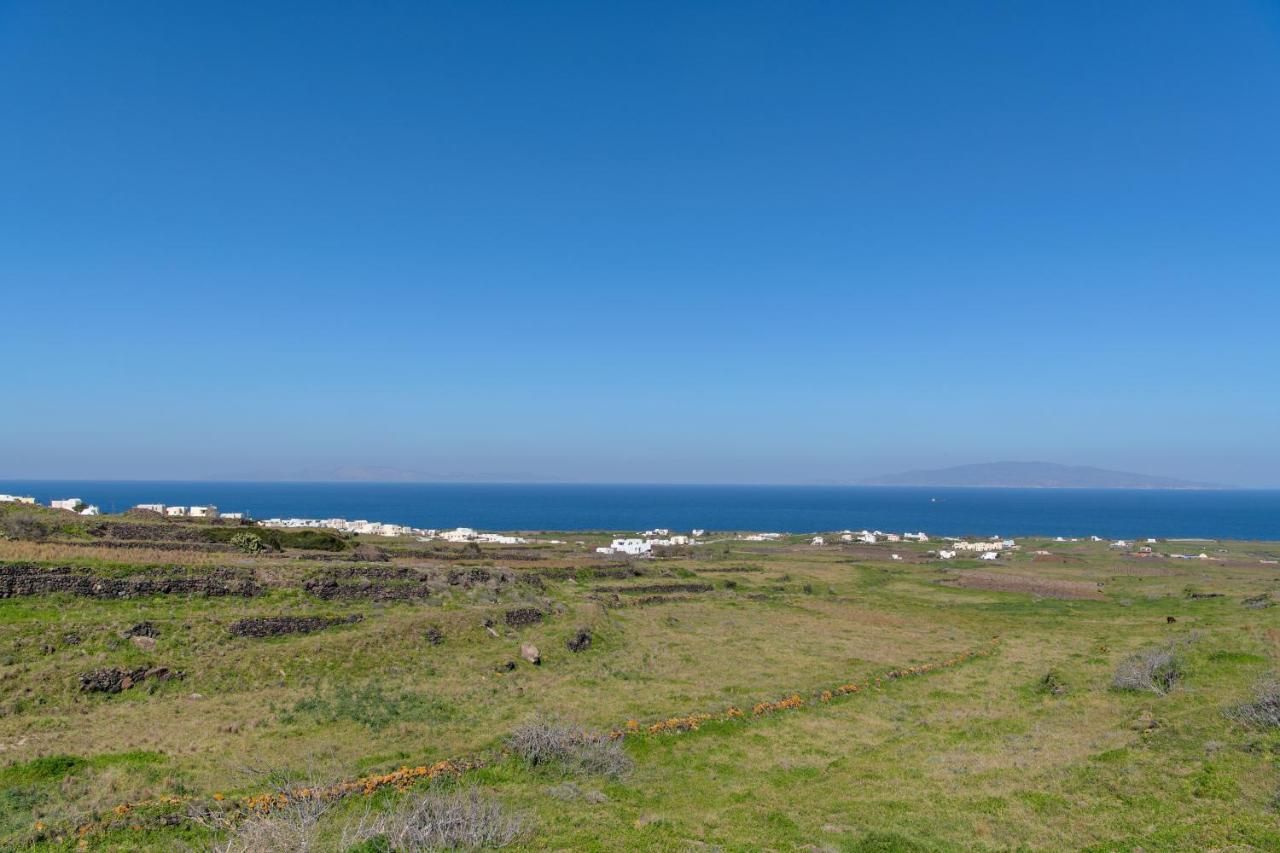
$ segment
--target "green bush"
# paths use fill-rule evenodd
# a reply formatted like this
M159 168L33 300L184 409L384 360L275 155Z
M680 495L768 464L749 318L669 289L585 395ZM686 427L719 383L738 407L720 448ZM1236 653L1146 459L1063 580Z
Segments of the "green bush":
M258 535L252 533L242 532L232 537L228 542L234 547L246 553L253 554L259 553L266 550L266 546Z

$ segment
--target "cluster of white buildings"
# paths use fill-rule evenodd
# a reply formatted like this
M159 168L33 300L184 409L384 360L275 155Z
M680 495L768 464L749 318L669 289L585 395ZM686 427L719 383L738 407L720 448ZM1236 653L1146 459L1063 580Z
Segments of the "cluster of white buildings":
M696 544L696 540L691 536L670 533L668 529L649 530L635 538L614 538L609 546L596 547L596 553L611 555L643 556L651 553L654 547L666 547ZM699 530L692 533L696 536L704 531Z
M422 542L437 540L458 543L523 544L531 541L523 537L481 532L466 526L444 531L366 520L349 520L341 518L318 519L300 518L271 518L258 522L263 526L283 528L306 528L327 529L358 535L375 535L389 537L415 537Z
M175 506L170 506L159 503L138 503L134 508L158 513L167 517L182 517L212 519L241 520L246 516L240 512L221 512L215 505Z
M50 508L74 512L82 515L91 516L101 514L97 506L87 504L79 498L70 498L50 501ZM0 503L16 503L30 505L38 505L34 497L28 496L0 495Z
M259 521L262 526L281 528L303 528L328 529L347 533L369 535L379 535L388 537L422 535L434 535L436 531L422 529L401 525L364 520L349 520L341 518L318 519L302 518L271 518Z
M859 542L867 544L876 544L882 542L894 543L910 541L929 542L929 537L923 532L912 533L908 532L901 534L883 532L878 530L872 531L866 529L858 531L846 530L841 532L840 539L844 542Z
M492 533L483 533L467 527L459 527L453 530L438 533L431 531L427 534L419 537L419 541L428 541L432 538L437 538L450 542L470 542L500 544L524 544L531 541L523 537Z
M952 548L958 551L966 551L984 553L993 553L1017 548L1015 541L1011 539L997 539L973 542L961 540L953 540Z

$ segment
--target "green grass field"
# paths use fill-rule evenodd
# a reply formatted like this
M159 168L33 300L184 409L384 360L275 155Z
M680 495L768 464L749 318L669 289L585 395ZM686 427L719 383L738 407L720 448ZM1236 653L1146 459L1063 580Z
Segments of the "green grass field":
M356 842L353 827L432 792L475 791L519 824L514 846L551 849L908 850L1035 849L1161 850L1280 849L1280 732L1228 716L1278 664L1280 611L1258 595L1280 596L1279 543L1210 543L1206 561L1130 556L1097 544L1020 540L1021 550L994 563L928 559L929 545L857 546L721 541L669 558L624 562L590 553L601 536L559 535L569 543L450 552L409 542L378 541L376 562L355 560L354 542L247 554L228 546L226 532L177 541L166 523L148 523L154 536L113 547L113 531L46 530L0 541L0 577L50 573L119 580L221 574L254 581L255 595L162 592L106 598L69 591L16 592L0 601L0 847L112 849L257 849L245 825L298 819L291 808L247 818L246 798L304 787L327 790L346 781L453 760L483 766L399 787L389 783L317 804L295 849L389 849L379 838ZM617 741L631 767L605 774L556 760L532 764L507 749L507 736L524 723L549 720L604 734L635 729ZM1171 642L1180 672L1166 693L1116 689L1111 679L1127 655ZM246 618L362 616L305 634L241 636L232 627ZM119 693L84 692L79 675L96 670L153 671L159 666L183 677L148 676ZM690 731L647 733L654 723L699 714L717 715ZM755 714L753 707L795 695L798 707ZM538 646L540 666L521 658L521 643ZM587 649L567 646L582 628L592 637ZM529 625L507 614L521 609L542 614ZM142 622L154 637L124 636ZM886 674L915 667L926 671L896 679Z

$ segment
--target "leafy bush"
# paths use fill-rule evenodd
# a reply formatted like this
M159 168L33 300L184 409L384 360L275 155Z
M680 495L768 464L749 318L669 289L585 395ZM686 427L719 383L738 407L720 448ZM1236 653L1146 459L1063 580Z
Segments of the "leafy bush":
M16 763L0 769L0 783L7 785L41 783L57 781L83 767L87 762L78 756L54 755L37 758L23 763Z
M1280 681L1274 676L1268 676L1256 683L1253 700L1227 708L1224 713L1227 717L1245 725L1257 728L1280 728Z
M253 554L261 553L266 547L260 537L254 533L242 532L232 537L229 541L230 545L246 553Z
M264 527L254 527L250 528L209 526L203 529L202 534L206 541L236 545L236 541L242 536L249 535L257 537L265 547L271 550L280 550L284 548L295 548L304 550L341 551L348 547L348 541L341 535L334 531L315 529L281 530Z
M508 815L500 803L472 791L449 794L431 791L404 798L390 811L378 812L368 809L360 819L346 828L342 836L342 849L374 853L405 852L447 849L470 849L504 847L514 843L525 832L521 817Z
M633 761L624 749L621 741L610 738L606 735L590 732L568 725L542 719L535 719L516 728L508 737L507 745L516 756L531 766L536 766L557 763L573 769L615 777L626 775L633 768Z
M1166 695L1184 675L1184 669L1178 650L1178 643L1171 643L1142 650L1127 657L1119 665L1113 677L1112 684L1116 689L1143 692L1151 692L1160 695Z

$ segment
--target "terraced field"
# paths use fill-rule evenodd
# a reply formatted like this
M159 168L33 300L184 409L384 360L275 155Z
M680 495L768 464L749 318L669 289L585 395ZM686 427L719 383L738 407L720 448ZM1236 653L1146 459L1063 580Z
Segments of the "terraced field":
M256 547L235 536L256 531L150 518L104 518L90 530L38 512L0 539L0 841L10 848L395 850L396 822L408 809L447 808L491 829L486 843L553 849L1280 849L1280 734L1256 708L1280 653L1280 574L1275 543L1214 543L1203 561L1119 554L1099 544L1032 541L995 563L933 559L928 543L888 546L720 541L668 558L622 560L593 553L607 535L559 534L568 544L481 548L315 536L293 541L266 531ZM1153 649L1170 658L1149 689L1115 684L1135 653Z

